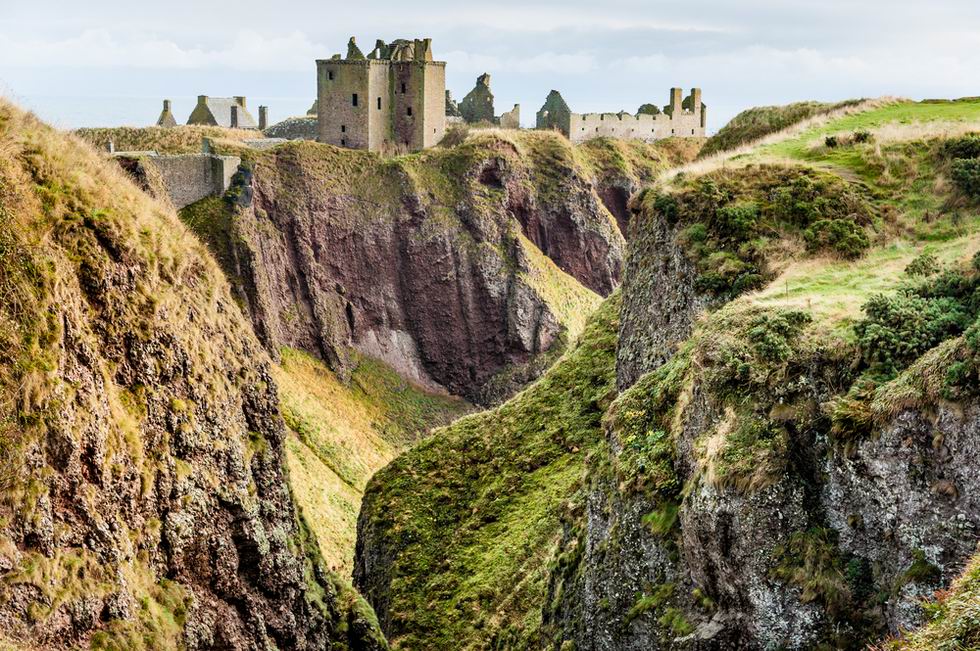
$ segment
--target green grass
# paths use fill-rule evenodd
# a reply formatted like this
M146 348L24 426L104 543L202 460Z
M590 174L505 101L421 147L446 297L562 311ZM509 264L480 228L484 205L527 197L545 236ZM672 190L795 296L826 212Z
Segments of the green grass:
M293 491L319 544L322 555L330 569L348 575L352 567L357 516L364 487L374 473L432 428L443 425L472 409L462 400L429 392L403 379L392 369L381 362L367 357L357 357L350 381L345 384L320 361L301 351L284 348L281 362L274 374L280 391L281 409L286 423L292 433L287 442L287 461Z
M810 149L823 141L825 135L861 131L876 132L887 126L897 125L917 128L908 130L913 139L931 131L927 123L980 123L980 99L972 98L963 100L944 102L914 102L902 101L840 117L825 124L814 126L779 142L762 145L751 152L751 157L779 159L806 159Z
M737 148L815 116L858 104L860 100L850 100L838 103L823 103L811 101L799 102L782 106L768 106L752 108L742 112L721 128L717 134L708 139L700 154L702 157Z
M396 552L390 571L391 639L396 649L483 649L489 640L504 635L530 642L536 638L548 579L548 560L555 552L560 532L559 517L581 486L583 456L602 440L601 416L614 396L615 343L618 324L619 297L607 299L590 320L579 340L541 380L497 409L463 419L431 436L380 472L369 485L365 503L371 529L384 538L385 547Z
M980 648L980 554L976 554L967 565L962 574L948 589L936 592L934 600L926 605L927 621L920 629L910 632L898 639L882 645L882 650L897 651L964 651Z

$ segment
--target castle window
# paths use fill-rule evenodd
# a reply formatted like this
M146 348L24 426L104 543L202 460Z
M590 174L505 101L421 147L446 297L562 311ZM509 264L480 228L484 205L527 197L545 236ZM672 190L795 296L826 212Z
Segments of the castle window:
M695 131L693 128L691 131L692 135L694 135Z
M377 99L377 110L381 110L382 106L382 99L383 98L379 97Z
M331 69L331 71L328 71L328 80L331 80L331 82L334 78L334 73Z
M346 132L346 127L345 125L341 125L341 132L344 133Z
M407 114L408 116L412 116L413 114L413 110L411 106L407 107Z
M341 146L346 146L346 139L341 139Z
M354 93L352 96L352 105L355 107L359 106L358 105L358 94Z
M402 82L401 85L401 93L404 94L406 93L407 87L405 82Z

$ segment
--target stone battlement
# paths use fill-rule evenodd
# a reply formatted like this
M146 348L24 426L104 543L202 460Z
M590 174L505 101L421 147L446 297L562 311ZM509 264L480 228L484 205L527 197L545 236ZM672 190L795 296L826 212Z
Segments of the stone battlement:
M573 142L581 142L598 137L609 137L623 139L637 139L650 142L671 137L704 137L706 127L706 107L701 100L701 89L693 88L689 97L683 98L682 88L672 88L670 96L670 103L661 109L647 104L636 115L623 111L612 113L574 113L557 91L552 91L537 114L536 127L542 129L559 130Z

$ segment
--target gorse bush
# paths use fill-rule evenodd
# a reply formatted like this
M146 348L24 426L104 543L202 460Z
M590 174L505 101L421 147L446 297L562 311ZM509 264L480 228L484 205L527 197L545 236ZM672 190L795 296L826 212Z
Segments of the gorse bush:
M927 254L914 259L906 271L915 278L893 295L875 295L863 307L866 317L854 325L863 361L872 372L889 377L904 369L924 353L949 338L960 335L974 322L980 309L980 274L975 268L938 270L934 259Z
M873 369L891 375L906 367L922 354L948 338L960 334L970 322L970 316L959 302L951 298L924 298L912 293L902 292L892 296L876 295L863 306L867 317L855 325L864 361Z
M926 252L913 259L905 268L905 273L910 276L929 276L939 271L939 264L936 255Z
M656 193L645 199L646 206L667 222L680 225L679 242L697 266L696 290L724 298L760 287L771 277L766 262L767 253L774 242L785 236L801 237L810 253L828 253L847 258L857 257L871 245L865 229L873 221L873 208L857 189L838 177L807 168L751 167L719 171L687 182L672 194Z
M940 155L948 160L980 158L980 134L970 134L965 136L946 140L940 145Z
M967 196L974 199L980 199L980 158L974 158L970 159L958 159L953 161L950 172L951 177L956 187Z

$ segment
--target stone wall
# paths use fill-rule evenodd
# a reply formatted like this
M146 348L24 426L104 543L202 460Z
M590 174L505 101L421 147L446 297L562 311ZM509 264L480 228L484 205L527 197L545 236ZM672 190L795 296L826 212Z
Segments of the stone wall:
M627 112L611 113L592 113L580 114L568 111L567 106L556 91L552 91L541 110L537 113L537 129L558 129L573 142L580 142L599 137L609 137L621 139L637 139L650 142L671 137L704 137L706 124L706 111L701 101L701 89L692 89L690 96L684 101L682 89L676 88L671 90L670 102L660 114L641 113L634 115ZM686 104L694 109L682 108Z
M318 93L319 141L333 145L361 149L369 149L369 113L364 110L370 89L369 80L371 61L349 61L334 59L326 61L318 62ZM358 94L358 106L353 105L353 94Z
M188 154L190 155L148 156L140 159L141 164L155 168L159 173L164 186L174 206L179 209L209 196L221 195L229 188L232 177L241 163L240 158L207 154Z

